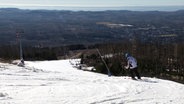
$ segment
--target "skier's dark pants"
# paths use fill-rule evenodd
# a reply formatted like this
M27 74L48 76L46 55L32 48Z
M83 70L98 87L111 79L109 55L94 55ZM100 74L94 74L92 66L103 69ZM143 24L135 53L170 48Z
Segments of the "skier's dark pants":
M135 69L130 69L130 74L133 80L134 78L135 80L135 76L136 75L138 79L142 79L141 78L137 69L138 68L133 68ZM135 75L133 74L135 73Z

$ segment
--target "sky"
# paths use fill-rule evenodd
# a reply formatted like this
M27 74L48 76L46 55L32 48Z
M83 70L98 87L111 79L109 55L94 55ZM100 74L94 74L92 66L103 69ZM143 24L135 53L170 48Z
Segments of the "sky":
M8 5L9 6L68 6L85 7L111 7L128 6L172 6L170 5L179 6L184 6L184 0L0 0L0 6Z
M31 9L51 9L56 9L62 7L126 7L143 6L149 7L154 6L179 6L183 8L184 8L184 0L0 0L0 8L12 8Z

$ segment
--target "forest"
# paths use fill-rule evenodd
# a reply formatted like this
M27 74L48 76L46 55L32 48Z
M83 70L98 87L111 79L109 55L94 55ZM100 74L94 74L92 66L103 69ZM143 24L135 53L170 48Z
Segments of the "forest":
M71 11L65 11L43 10L24 10L13 8L7 8L5 9L0 9L0 44L9 45L15 45L17 42L17 33L21 34L23 44L27 46L36 46L41 45L44 47L68 45L77 44L90 44L119 41L123 41L130 40L135 36L140 41L146 43L156 42L157 41L162 42L166 37L168 41L164 41L165 43L178 42L183 42L184 38L183 34L184 34L183 28L184 22L184 11L182 10L169 12L159 11L127 11L123 10L117 11Z
M66 59L81 58L81 62L78 64L83 65L92 66L96 69L94 72L102 73L104 74L108 74L107 68L102 60L102 58L104 59L109 69L111 74L115 76L125 76L129 75L128 71L124 67L127 63L126 64L126 59L124 54L127 52L129 53L137 59L138 65L139 70L141 74L141 76L152 77L167 79L183 83L184 77L184 55L183 57L184 49L184 44L178 44L174 43L168 44L144 44L136 40L132 41L123 42L115 43L108 43L89 45L72 45L56 47L24 47L23 50L23 55L24 59L28 61L29 60L33 61L36 60L51 60ZM7 60L5 61L11 62L11 60L19 59L20 55L19 54L19 46L14 45L16 46L1 46L0 49L0 53L1 61ZM101 52L101 57L97 51L97 49Z

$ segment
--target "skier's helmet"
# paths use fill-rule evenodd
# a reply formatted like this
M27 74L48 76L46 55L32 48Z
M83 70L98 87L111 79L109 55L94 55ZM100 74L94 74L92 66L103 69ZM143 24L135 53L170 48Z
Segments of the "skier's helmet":
M130 54L129 53L125 53L125 56L126 58L130 56Z

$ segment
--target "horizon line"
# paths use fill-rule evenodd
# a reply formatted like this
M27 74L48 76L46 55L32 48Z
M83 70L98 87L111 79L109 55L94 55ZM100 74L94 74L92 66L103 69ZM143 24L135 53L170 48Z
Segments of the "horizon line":
M104 8L111 7L166 7L179 6L179 7L183 6L184 8L184 5L180 4L182 5L146 5L148 6L142 5L120 5L116 6L108 5L70 5L72 4L68 5L67 4L63 5L59 5L53 4L54 5L50 4L45 5L39 4L0 4L0 9L2 5L4 8L6 6L11 7L9 6L18 7L82 7L80 8L85 7L94 8L92 7L96 8L95 7L101 8L100 7Z
M116 11L120 10L137 11L173 11L184 10L184 6L183 5L179 6L173 5L167 6L163 5L165 6L118 6L112 7L114 6L108 7L92 7L84 6L80 7L76 6L50 6L52 5L48 6L44 5L45 6L12 6L14 7L8 6L4 6L0 5L0 9L3 8L1 9L5 8L3 9L9 8L11 9L12 8L24 10L55 10L59 11L59 10L76 11L110 11L108 10Z

